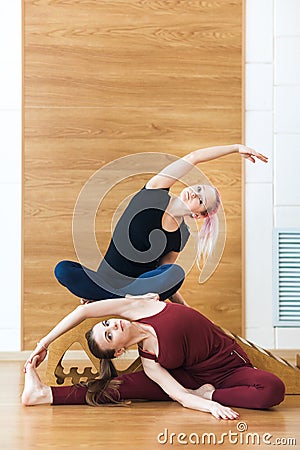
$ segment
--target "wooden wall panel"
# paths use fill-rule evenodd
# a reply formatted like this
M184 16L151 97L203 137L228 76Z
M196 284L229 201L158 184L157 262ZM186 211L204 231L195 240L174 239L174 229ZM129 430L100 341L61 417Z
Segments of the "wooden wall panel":
M72 241L72 213L80 190L91 175L106 163L122 156L142 152L163 152L180 156L199 147L241 142L242 105L242 0L206 1L112 0L24 0L24 126L23 303L23 348L28 349L77 303L77 299L56 282L53 275L53 267L60 259L76 259ZM215 321L237 333L241 332L241 163L237 156L229 156L220 160L203 164L201 169L220 190L224 204L227 221L227 239L223 260L212 278L203 285L198 285L198 270L192 269L182 289L189 302L200 309ZM97 238L102 252L109 241L112 213L120 200L120 192L112 194L111 201L103 205L101 223L97 221ZM135 179L122 188L123 196L140 187L142 180Z

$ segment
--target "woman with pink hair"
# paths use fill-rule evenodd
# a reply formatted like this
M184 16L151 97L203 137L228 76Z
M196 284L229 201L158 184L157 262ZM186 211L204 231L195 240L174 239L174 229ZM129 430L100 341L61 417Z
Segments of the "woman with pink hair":
M217 212L221 202L217 189L210 184L201 184L185 187L178 197L169 195L169 190L177 180L181 179L198 164L236 153L254 163L256 159L267 162L267 157L246 146L237 145L218 146L195 150L171 164L150 179L147 183L132 199L116 225L111 241L104 257L97 271L93 271L74 261L60 261L55 268L55 275L58 281L76 296L81 298L83 302L123 297L127 294L140 295L151 291L157 292L162 300L169 299L176 303L186 303L178 291L185 278L184 270L175 262L190 236L189 228L184 220L188 217L203 221L197 240L197 264L200 269L213 251L218 235L218 219Z

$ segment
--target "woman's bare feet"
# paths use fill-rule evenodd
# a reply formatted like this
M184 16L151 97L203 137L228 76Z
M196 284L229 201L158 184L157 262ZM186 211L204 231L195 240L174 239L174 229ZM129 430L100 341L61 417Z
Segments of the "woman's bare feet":
M213 385L209 384L205 384L193 391L194 394L199 396L203 398L208 400L212 400L212 396L214 391L215 391L215 387Z
M83 304L88 304L92 301L81 298L80 300L80 304L85 305Z
M26 368L24 389L22 395L22 403L26 406L30 406L40 404L51 404L53 399L52 398L52 392L50 387L43 384L40 379L37 373L36 368L36 364L39 356L33 358L32 363L27 363Z

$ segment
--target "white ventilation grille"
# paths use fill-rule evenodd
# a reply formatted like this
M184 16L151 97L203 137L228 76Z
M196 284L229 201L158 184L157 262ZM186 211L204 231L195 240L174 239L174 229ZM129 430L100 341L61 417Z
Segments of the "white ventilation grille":
M273 247L274 251L273 266L274 296L274 301L275 305L274 312L274 325L281 326L285 326L300 327L300 229L274 229L274 236Z

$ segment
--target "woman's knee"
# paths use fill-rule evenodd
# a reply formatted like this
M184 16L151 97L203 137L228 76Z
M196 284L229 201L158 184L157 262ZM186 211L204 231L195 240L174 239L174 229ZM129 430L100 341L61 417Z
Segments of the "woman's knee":
M63 260L65 261L61 261L55 266L54 270L54 274L56 278L60 283L64 285L69 283L73 273L74 269L74 263L71 261Z
M167 274L169 274L172 279L176 280L176 282L183 282L185 278L185 272L183 268L180 265L176 264L166 264L162 266L159 267L165 270L163 271Z
M285 386L281 379L279 379L275 374L269 374L268 380L266 380L264 387L260 392L259 404L260 402L259 408L262 409L270 408L279 404L284 400L285 392Z
M184 269L179 265L175 264L174 263L173 268L177 276L178 280L183 281L184 281L185 277L185 273Z

